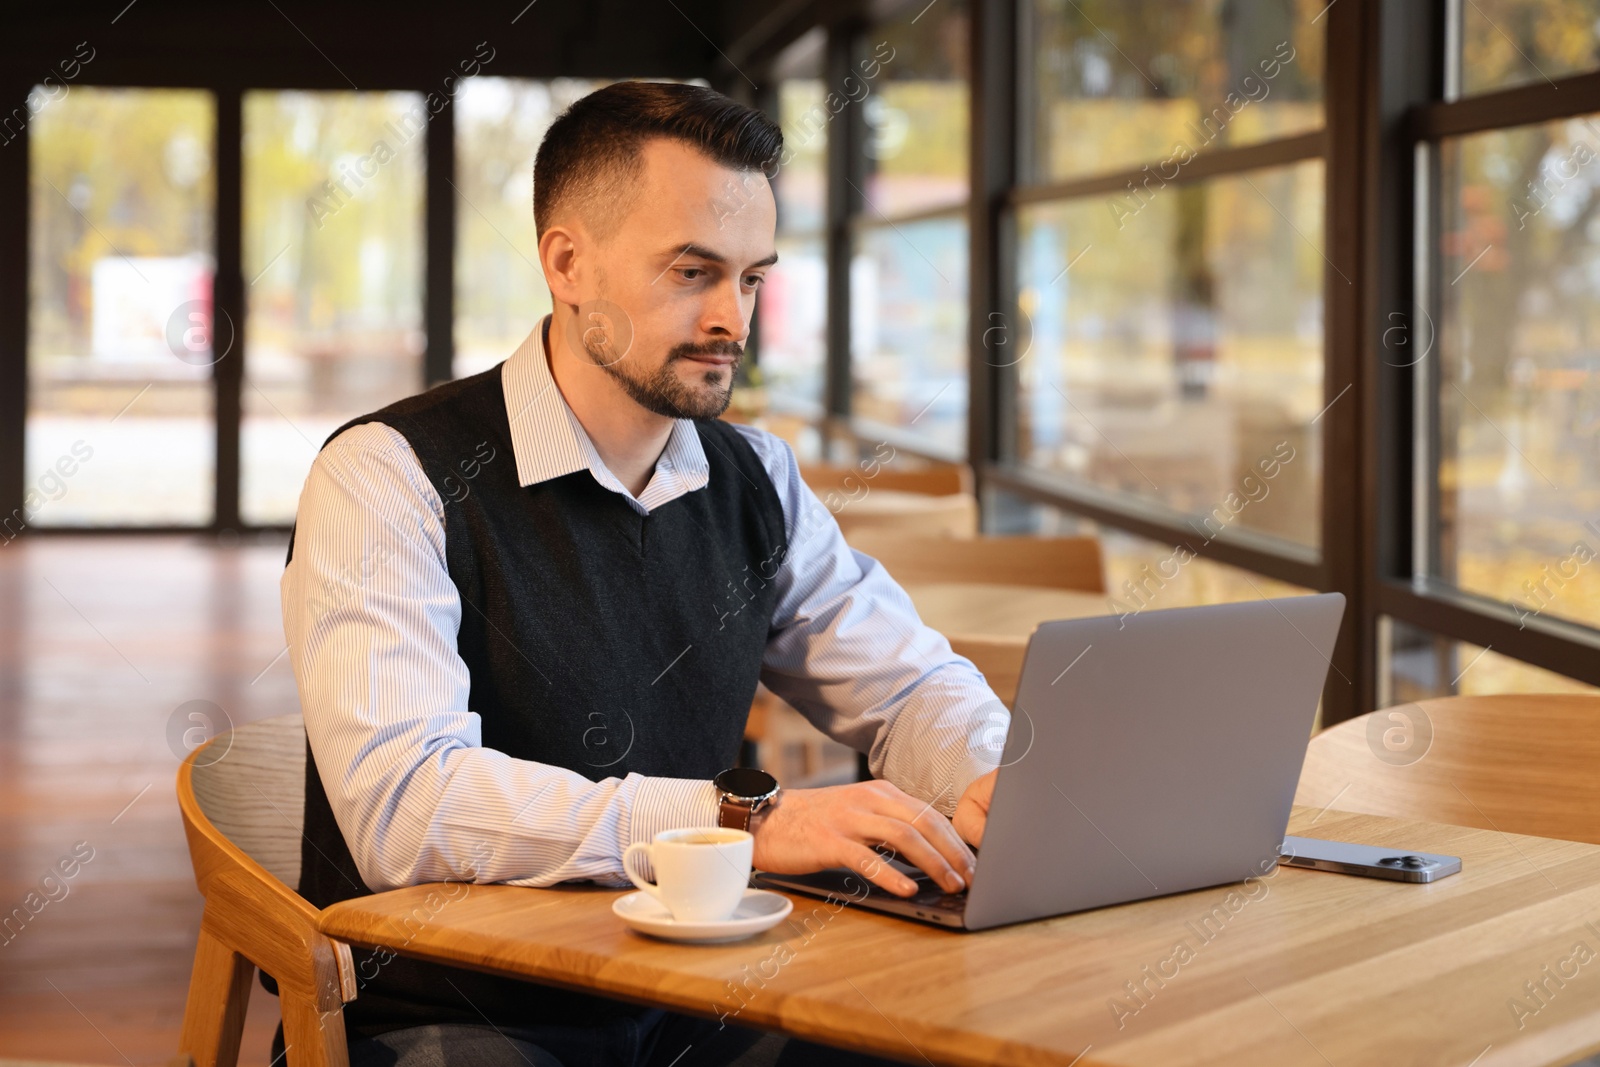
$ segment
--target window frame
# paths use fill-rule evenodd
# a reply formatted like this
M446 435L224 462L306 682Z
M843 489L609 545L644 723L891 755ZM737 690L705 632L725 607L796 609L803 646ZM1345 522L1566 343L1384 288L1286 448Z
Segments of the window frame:
M970 164L970 149L976 138L969 86L968 142L969 152L968 194L965 199L886 214L867 202L865 190L868 180L866 150L869 136L864 107L854 104L843 109L840 116L847 126L837 161L834 157L834 142L830 139L828 259L829 285L839 296L837 308L830 302L829 385L824 422L825 438L846 450L858 443L886 442L900 452L936 462L965 462L971 453L969 440L965 448L949 448L909 429L854 414L854 383L852 359L850 271L856 248L869 231L893 230L901 225L946 219L971 218L975 177ZM869 38L878 29L922 6L909 4L898 10L877 12L870 20L860 20L840 27L837 42L830 38L826 71L827 85L842 85L871 56ZM968 234L969 273L976 245ZM967 19L975 18L974 4L968 2ZM972 418L969 393L969 436ZM840 333L831 333L836 321Z
M1600 69L1462 97L1453 90L1459 61L1448 52L1459 36L1453 6L1442 0L1401 12L1386 0L1381 27L1391 51L1410 40L1428 60L1408 77L1397 71L1389 92L1394 101L1387 143L1381 148L1377 167L1380 196L1388 198L1392 226L1375 269L1377 308L1423 308L1438 322L1439 145L1447 139L1600 112ZM1424 360L1408 368L1390 368L1381 358L1381 346L1372 344L1380 420L1373 430L1394 446L1392 468L1379 482L1374 523L1380 549L1371 578L1371 610L1444 638L1467 642L1592 685L1600 685L1600 629L1545 615L1522 619L1510 603L1465 591L1440 579L1416 576L1438 535L1435 478L1439 445L1435 417L1439 385L1436 360ZM1380 684L1388 678L1388 649L1379 644ZM1375 338L1382 335L1377 316L1372 324Z
M1316 18L1325 22L1325 54L1330 57L1354 47L1362 63L1325 63L1322 128L1239 146L1226 146L1198 152L1171 184L1183 185L1313 159L1323 160L1324 224L1323 256L1338 269L1324 269L1323 414L1317 421L1323 436L1323 455L1350 462L1324 462L1320 486L1321 524L1318 548L1242 531L1208 541L1196 540L1185 516L1162 505L1082 485L1023 465L1015 454L1016 372L972 356L975 391L981 375L986 405L974 413L989 422L972 430L980 491L1003 490L1150 540L1190 546L1197 555L1304 587L1343 593L1349 602L1323 697L1324 721L1331 724L1371 709L1376 690L1375 616L1367 606L1361 569L1360 528L1351 504L1360 486L1361 331L1352 328L1362 310L1360 262L1365 183L1360 181L1367 147L1357 135L1368 88L1366 25L1370 5L1359 2L1332 5ZM989 96L984 124L1008 122L1011 133L1008 174L996 176L995 240L983 249L991 308L1014 309L1017 289L1012 255L1018 208L1115 192L1142 178L1145 161L1109 172L1035 184L1019 183L1020 105L1026 93L1019 13L1027 0L989 4L983 27L993 38L975 69L975 93ZM1338 403L1346 391L1356 394L1355 402ZM969 350L982 352L981 338Z

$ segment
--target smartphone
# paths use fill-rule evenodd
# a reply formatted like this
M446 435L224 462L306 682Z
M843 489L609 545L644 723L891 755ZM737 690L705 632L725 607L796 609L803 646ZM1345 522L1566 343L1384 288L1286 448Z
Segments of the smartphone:
M1354 875L1417 883L1432 882L1461 871L1460 857L1292 836L1285 836L1279 860L1280 865L1309 868Z

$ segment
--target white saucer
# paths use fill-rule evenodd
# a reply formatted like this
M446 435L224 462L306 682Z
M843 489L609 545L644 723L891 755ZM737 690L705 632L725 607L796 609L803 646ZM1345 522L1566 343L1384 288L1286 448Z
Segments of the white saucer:
M748 888L730 919L716 922L680 922L675 920L665 905L643 891L631 892L614 901L612 911L636 931L669 940L694 943L720 943L740 940L773 927L791 913L793 904L789 898L767 890Z

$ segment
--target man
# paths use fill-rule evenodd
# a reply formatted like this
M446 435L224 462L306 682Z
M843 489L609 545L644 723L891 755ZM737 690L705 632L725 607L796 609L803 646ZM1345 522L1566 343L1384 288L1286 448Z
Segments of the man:
M887 890L909 896L915 885L872 851L885 844L953 893L965 888L980 841L1008 714L973 666L919 620L907 596L874 561L847 548L831 515L800 479L793 451L770 433L721 422L774 247L775 204L767 178L781 156L782 132L762 114L700 87L628 81L579 100L548 129L535 162L534 210L540 260L555 308L505 363L354 420L332 435L307 476L282 587L285 627L309 736L302 894L317 906L397 886L447 880L546 886L577 878L623 887L622 851L668 827L742 825L753 831L755 866L788 874L850 864ZM733 1026L382 954L359 956L360 995L345 1010L353 1064L504 1062L726 1063L758 1035ZM834 737L868 754L875 781L744 797L725 788L759 679ZM790 1041L779 1063L850 1062L844 1054Z

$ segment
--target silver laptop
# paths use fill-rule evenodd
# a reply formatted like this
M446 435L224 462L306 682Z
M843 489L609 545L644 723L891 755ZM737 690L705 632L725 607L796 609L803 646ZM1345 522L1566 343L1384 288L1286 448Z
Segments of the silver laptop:
M1270 873L1278 856L1345 604L1339 593L1042 623L1030 638L974 877L966 893L947 894L915 867L889 860L918 882L918 893L906 899L877 888L846 867L804 875L755 874L755 885L847 900L855 905L955 928L974 930L1234 882Z

